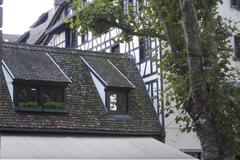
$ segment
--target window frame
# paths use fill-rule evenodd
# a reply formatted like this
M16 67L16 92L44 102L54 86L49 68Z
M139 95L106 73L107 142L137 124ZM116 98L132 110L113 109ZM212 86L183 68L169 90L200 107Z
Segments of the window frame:
M107 110L108 113L111 114L122 114L120 115L128 114L129 112L128 102L128 98L129 90L121 88L109 88L105 89L105 102ZM117 110L115 111L111 111L110 108L110 95L112 94L116 94L117 96ZM124 98L125 102L121 101L122 98L122 101Z
M120 46L121 45L117 44L111 47L111 53L120 53Z
M151 38L139 38L139 62L144 62L148 60L151 56L151 51L150 51L152 43Z
M53 40L53 45L56 47L62 48L66 47L66 43L67 39L66 36L66 32L61 30L61 31L55 34L54 33Z
M16 111L20 111L47 112L55 112L64 113L66 112L65 108L66 102L66 85L65 83L61 83L45 82L45 83L33 81L15 81L17 80L13 81L13 103ZM18 98L19 88L34 88L32 87L36 88L37 92L36 99L37 107L32 108L24 107L19 106L19 102ZM42 96L42 91L47 89L48 88L52 91L51 89L56 89L60 97L59 100L53 101L49 101L52 102L63 103L63 107L51 108L43 107L43 103L44 103Z
M240 36L236 35L234 35L234 54L236 58L240 58Z
M81 44L83 44L89 41L89 39L88 32L86 33L81 35Z
M240 9L240 0L231 0L230 4L231 2L231 7L234 8ZM237 4L235 6L233 2L234 1L236 1Z

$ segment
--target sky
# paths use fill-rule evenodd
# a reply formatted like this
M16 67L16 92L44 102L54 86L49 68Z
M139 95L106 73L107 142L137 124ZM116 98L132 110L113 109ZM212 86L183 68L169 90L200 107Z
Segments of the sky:
M2 29L4 34L17 34L21 35L27 31L28 31L30 26L36 21L41 14L47 11L53 7L54 0L3 0L3 29Z

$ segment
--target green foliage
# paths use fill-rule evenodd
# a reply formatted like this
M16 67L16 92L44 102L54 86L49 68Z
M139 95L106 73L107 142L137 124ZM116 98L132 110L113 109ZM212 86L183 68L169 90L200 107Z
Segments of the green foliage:
M43 103L43 108L54 109L60 109L64 107L64 104L60 102L50 101L46 102Z
M34 101L31 101L27 102L21 102L19 103L19 107L23 107L32 108L37 108L38 107L38 103Z
M129 41L133 35L143 37L147 36L157 38L161 41L164 49L164 53L158 61L159 66L163 74L163 78L167 86L164 90L164 98L167 113L166 116L177 112L176 122L180 123L183 131L189 132L196 129L197 124L199 123L197 119L193 119L184 105L189 96L189 70L188 61L189 55L181 19L182 17L179 1L173 0L149 0L148 5L144 6L141 4L144 9L136 13L136 7L129 5L127 10L122 7L122 0L96 0L92 3L83 5L82 1L78 0L74 0L72 6L76 13L76 17L65 21L73 28L80 28L80 33L84 33L90 31L97 35L108 32L112 27L116 27L122 30L121 39ZM202 114L210 115L211 119L216 125L216 131L221 139L223 146L228 155L233 155L240 151L236 139L240 134L240 100L239 95L240 87L231 82L238 82L239 71L230 66L231 54L232 49L230 43L230 36L238 31L231 20L225 19L218 15L217 8L218 3L222 3L222 0L195 0L193 4L196 10L196 16L198 21L199 33L201 44L201 48L203 52L202 61L202 69L204 72L204 79L207 86L209 107L200 111L195 117L201 117Z

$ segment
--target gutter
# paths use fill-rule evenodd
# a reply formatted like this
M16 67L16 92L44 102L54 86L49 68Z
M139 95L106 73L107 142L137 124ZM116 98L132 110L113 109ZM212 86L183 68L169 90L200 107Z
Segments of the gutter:
M73 134L90 135L100 135L105 136L103 135L112 136L143 136L154 137L160 141L164 142L163 141L164 134L163 136L161 133L161 131L155 133L139 132L140 133L132 132L127 132L129 131L123 132L119 131L113 132L115 131L97 130L82 130L60 129L34 129L12 128L0 128L0 133L38 133L47 134L51 133L66 134Z

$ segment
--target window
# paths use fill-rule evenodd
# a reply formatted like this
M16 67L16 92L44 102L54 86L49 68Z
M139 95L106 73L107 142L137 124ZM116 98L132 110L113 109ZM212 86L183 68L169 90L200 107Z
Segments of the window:
M144 38L140 38L139 41L139 58L140 62L145 61L147 57L148 58L150 55L150 51L149 51L151 48L151 41L148 37L148 39Z
M138 12L143 10L144 6L144 0L138 0L137 6L138 10Z
M14 87L14 99L15 107L17 110L34 111L39 111L56 110L60 110L64 109L64 87L54 86L35 85L19 84L15 84Z
M231 0L231 6L232 8L236 8L240 9L240 0Z
M117 94L110 94L109 103L109 107L110 105L109 110L112 111L117 111L118 107L117 109Z
M120 53L120 49L119 45L120 44L116 45L111 48L111 52L114 53Z
M240 160L240 156L236 156L235 159L236 160Z
M61 32L61 33L54 35L53 41L54 45L54 46L62 48L66 47L65 46L65 40L66 42L65 32Z
M81 35L81 42L82 44L88 41L88 33Z
M77 31L75 29L74 31L70 31L70 35L71 33L70 38L71 36L70 40L71 42L70 47L74 47L72 48L77 47L78 43L77 41L78 41L77 35Z
M235 56L238 58L240 58L240 36L235 35L234 38L234 46Z
M71 7L69 6L68 6L65 11L65 16L69 16L73 14L73 11Z
M121 91L107 91L106 97L107 95L106 101L107 101L106 105L107 103L107 108L109 112L109 113L122 114L126 114L128 109L127 107L128 101L128 96L127 92Z
M122 7L124 12L127 13L128 13L130 5L131 7L135 7L134 6L133 0L123 0L122 3L123 6ZM135 0L135 1L136 1L137 0Z

